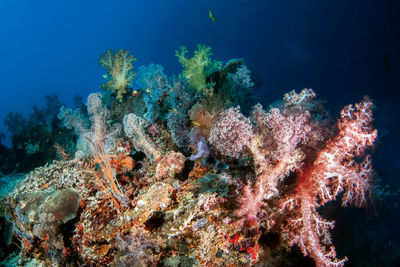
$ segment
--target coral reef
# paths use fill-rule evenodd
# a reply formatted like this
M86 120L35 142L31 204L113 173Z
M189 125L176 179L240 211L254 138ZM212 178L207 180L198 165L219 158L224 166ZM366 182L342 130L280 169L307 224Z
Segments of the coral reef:
M153 64L138 69L138 87L128 94L134 75L131 63L135 59L122 49L115 53L109 50L100 59L101 66L105 66L109 74L103 92L89 94L85 111L82 106L72 109L59 105L58 124L74 138L75 157L70 153L30 172L1 201L2 217L13 226L13 242L19 244L19 265L31 261L52 266L296 266L307 256L319 266L344 266L347 255L337 255L330 232L334 228L333 213L326 219L323 210L332 203L360 207L368 205L374 192L371 156L377 132L373 127L372 101L366 97L359 103L344 107L336 123L323 108L312 89L286 93L282 99L263 108L261 104L254 105L248 116L241 113L241 103L254 99L251 72L240 59L230 61L222 69L222 63L211 60L211 48L199 45L193 58L186 58L186 48L181 48L176 53L184 69L181 78L166 77L160 65ZM26 124L18 114L9 114L10 129L19 135L23 134L20 127Z

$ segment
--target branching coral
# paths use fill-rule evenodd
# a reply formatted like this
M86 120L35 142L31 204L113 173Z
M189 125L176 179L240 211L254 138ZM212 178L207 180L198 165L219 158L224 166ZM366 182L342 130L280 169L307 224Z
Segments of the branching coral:
M201 91L207 88L206 78L211 74L216 71L221 69L223 63L211 59L212 54L211 47L204 45L197 44L197 50L194 52L194 56L191 58L187 58L186 55L188 51L186 47L182 46L176 51L176 55L179 61L184 69L183 74L188 80L190 86L198 91Z
M106 153L110 152L114 148L116 135L117 137L121 131L121 125L118 123L110 124L106 122L110 116L110 112L102 101L102 94L98 92L99 93L92 93L88 96L86 104L89 116L92 123L90 129L87 128L88 118L85 118L78 109L73 112L71 109L66 109L62 107L58 118L63 119L65 126L68 127L74 127L75 131L78 134L77 151L74 158L80 159L85 156L89 155L89 151L91 150L90 144L86 138L90 138L96 144L103 144Z
M333 228L333 222L326 221L317 213L317 208L337 198L343 192L342 202L344 206L352 204L358 206L365 205L371 190L371 179L373 174L370 155L365 156L365 151L374 143L377 133L372 127L372 102L366 98L355 106L349 105L342 110L341 119L338 123L339 134L327 143L325 148L319 152L317 157L312 164L300 165L298 161L291 169L297 170L298 178L295 191L289 196L280 200L282 216L286 217L287 223L282 226L289 235L289 245L298 245L302 250L304 255L310 255L316 262L318 266L342 266L345 260L338 260L333 246L328 249L326 245L331 245L329 230ZM283 177L287 175L284 166L298 156L292 154L301 140L307 140L307 127L313 128L308 119L304 118L300 121L291 119L285 123L286 119L276 116L276 110L272 109L269 114L263 115L267 128L274 129L274 136L280 139L276 147L269 145L272 150L272 158L279 161L274 164L265 160L268 154L264 154L259 161L255 162L260 170L253 191L248 184L243 188L240 208L236 211L236 215L245 217L248 223L253 224L257 222L257 214L264 198L277 187L277 182ZM260 151L252 148L253 154ZM363 156L364 160L360 161Z
M366 149L372 146L377 135L377 131L372 128L372 102L366 97L361 103L345 107L341 112L341 119L338 123L339 133L336 137L328 142L325 148L320 152L313 164L304 166L300 171L295 192L287 198L281 200L280 204L284 212L294 212L284 227L288 233L291 245L295 244L300 247L304 255L310 255L316 262L318 266L342 266L346 259L342 260L336 259L336 253L331 241L329 230L333 228L334 223L324 219L317 213L317 208L328 202L336 199L342 192L342 206L350 205L361 206L365 205L371 193L371 181L373 173L370 155L365 156ZM364 157L363 161L357 162L360 158Z
M261 205L264 198L268 199L277 195L277 191L278 182L283 180L289 173L294 171L300 167L305 155L301 149L301 145L309 142L312 144L317 143L309 137L312 136L315 138L322 137L317 135L313 136L313 132L320 133L319 129L320 125L313 122L310 117L310 113L303 107L307 105L301 101L294 105L290 101L290 99L285 99L280 108L273 108L267 113L263 110L261 105L256 105L253 110L252 114L252 118L256 125L254 134L248 147L253 157L256 168L257 177L253 191L250 185L246 185L243 189L243 197L239 200L240 208L236 211L236 215L246 218L247 222L255 223L257 213ZM293 97L305 94L308 90L304 90L299 94L293 93ZM310 102L314 97L304 98L306 102Z
M171 86L166 75L164 73L163 67L160 65L151 63L149 66L142 66L138 68L138 75L137 84L142 87L143 91L143 100L146 106L146 112L143 117L150 123L154 122L154 121L160 117L162 108L160 104L162 98L167 96L170 90Z
M105 90L111 91L111 93L116 94L117 99L121 100L126 92L127 92L127 88L132 86L132 80L136 77L136 73L133 70L132 62L137 60L133 55L129 55L129 51L123 49L119 49L116 53L111 50L107 50L106 53L101 56L99 60L100 67L106 67L108 75L103 76L107 78L107 82L101 86Z
M80 110L81 109L77 109L73 110L64 106L60 107L60 111L57 116L63 122L64 126L68 129L74 129L75 133L79 135L85 133L89 131L89 122L87 118L86 119Z
M104 150L103 146L101 144L95 145L91 140L87 138L87 139L91 144L93 148L94 152L92 154L94 160L96 164L100 165L102 172L102 176L99 176L94 172L91 173L95 176L97 182L102 189L107 193L110 198L114 203L117 210L120 211L120 203L126 204L126 196L122 192L117 181L113 170L110 164L109 159L114 155L107 155Z
M249 68L242 62L241 64L234 73L227 73L226 77L226 81L221 89L219 93L222 94L225 99L230 101L233 106L239 105L242 111L248 111L254 103L253 95L254 87L254 83L251 78L251 72Z
M249 119L248 119L241 114L238 107L225 110L220 114L218 119L211 129L209 138L208 139L211 144L221 153L226 156L230 156L236 158L238 158L244 147L249 146L251 138L253 135L253 131L252 126Z
M124 116L123 121L123 126L125 133L128 137L133 138L134 146L136 150L144 152L150 160L157 162L161 159L162 155L159 149L144 132L144 128L148 126L148 123L144 119L139 117L133 113L131 113Z

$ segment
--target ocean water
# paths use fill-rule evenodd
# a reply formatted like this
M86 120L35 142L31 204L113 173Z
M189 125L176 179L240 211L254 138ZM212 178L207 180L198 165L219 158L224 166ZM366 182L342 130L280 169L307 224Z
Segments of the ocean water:
M64 266L95 265L147 266L151 263L169 266L216 266L262 264L278 258L274 266L312 266L318 257L309 245L308 257L298 248L299 244L288 245L295 234L284 237L285 220L290 220L290 216L268 215L296 187L303 165L310 165L327 143L339 135L337 124L342 109L347 105L358 103L367 95L372 101L374 119L369 130L377 129L377 136L372 146L365 146L365 153L351 157L353 165L361 164L366 153L371 155L374 174L370 189L372 196L364 208L341 207L340 202L346 192L337 195L337 199L314 209L324 218L337 221L331 232L338 259L348 258L345 266L400 266L399 228L400 152L400 37L400 4L395 1L263 1L259 0L181 1L176 0L118 1L19 1L1 0L0 5L0 76L1 80L0 115L0 168L2 197L12 194L15 199L4 201L1 219L2 242L0 256L2 260L19 253L20 262L32 260ZM86 206L77 206L72 220L55 219L54 230L35 230L35 225L45 225L40 219L24 223L25 213L16 208L25 198L11 190L18 188L26 193L75 188L80 195L80 200L92 197L103 189L94 186L96 192L89 193L89 182L75 176L84 169L101 173L102 169L99 164L86 165L94 151L84 137L102 141L107 155L124 154L123 158L111 162L115 180L122 193L109 189L115 200L105 193L100 196L111 202L110 206L122 205L122 212L108 215L115 222L117 216L137 216L129 213L143 196L151 195L153 185L162 181L165 190L186 196L191 192L196 200L207 194L218 194L217 200L237 206L244 194L244 184L250 184L254 190L260 177L253 169L255 154L246 141L228 145L244 137L245 128L231 139L211 139L212 125L224 124L219 113L240 104L243 115L239 118L243 123L250 116L252 106L261 102L266 114L272 108L280 108L282 115L301 116L280 102L285 94L293 90L299 93L305 88L312 88L324 108L324 113L317 107L307 109L313 120L327 118L327 126L317 128L324 136L308 156L307 141L290 148L292 152L301 146L306 156L284 175L277 186L278 194L260 200L269 208L259 207L255 226L249 214L242 215L246 223L238 223L233 230L221 226L241 219L227 216L224 212L233 214L236 209L219 206L220 217L210 227L221 230L225 244L214 251L203 240L182 232L173 234L168 225L168 209L157 208L166 222L152 224L152 212L130 236L121 234L134 230L122 229L117 237L94 241L93 250L102 255L101 261L91 254L85 241L68 241L79 235L79 225L86 225L82 215L91 214ZM176 55L182 45L187 48L186 59L192 58L199 44L212 48L209 58L221 62L220 67L211 68L212 62L202 73L204 86L194 82L184 71L189 69ZM116 64L119 48L136 58L132 63L136 76L124 86L112 87L117 78L101 63L113 58L112 66ZM136 113L133 124L138 125L146 119L146 137L156 144L149 147L136 143L138 131L128 129L123 122L124 115ZM16 179L38 167L51 165L54 159L71 172L43 169L27 176L35 186L15 185ZM181 178L182 173L193 171L195 163L208 168L193 186L183 186L184 182L191 184L191 178ZM96 111L89 111L86 104L89 94L102 92ZM188 241L182 245L155 241L157 236L167 239L164 235ZM201 119L193 114L196 103L201 104L208 115ZM153 257L145 258L132 252L153 247ZM279 137L277 133L265 151L276 149ZM60 117L62 106L78 112ZM96 128L95 114L101 113L103 124ZM196 155L201 144L208 147L207 154ZM216 176L219 180L217 188L206 189ZM166 205L171 209L180 203L171 198ZM241 66L246 66L247 71L232 78ZM173 255L188 257L172 264ZM161 177L153 180L144 176L145 172ZM237 232L240 237L238 243L230 241ZM160 166L161 162L169 168L163 175ZM126 158L134 160L132 169L126 170L130 165ZM200 217L190 226L203 224ZM215 136L228 135L230 131L221 131ZM112 187L110 180L104 180L105 187ZM232 59L243 59L238 63L228 64ZM179 81L184 85L181 91L177 90ZM278 226L268 230L268 222ZM258 126L253 117L253 131ZM100 138L97 132L100 128L104 130ZM278 129L283 121L270 128ZM70 230L59 230L67 224ZM283 247L288 250L284 253L277 250ZM206 89L214 89L212 96ZM253 254L256 245L261 247Z

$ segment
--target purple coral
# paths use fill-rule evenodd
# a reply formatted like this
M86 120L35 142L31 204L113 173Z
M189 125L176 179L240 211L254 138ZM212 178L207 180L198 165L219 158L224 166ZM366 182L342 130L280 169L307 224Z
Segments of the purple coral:
M189 157L189 161L190 160L194 161L202 157L208 157L209 153L209 149L207 145L207 143L204 137L202 137L198 140L197 145L197 152Z

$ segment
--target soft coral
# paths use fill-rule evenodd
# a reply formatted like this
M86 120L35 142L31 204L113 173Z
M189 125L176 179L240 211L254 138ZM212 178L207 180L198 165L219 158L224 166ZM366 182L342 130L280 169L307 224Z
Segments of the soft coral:
M188 80L190 86L198 91L201 91L207 88L207 84L206 79L209 75L216 71L220 70L222 67L222 62L216 61L211 59L212 54L212 50L209 46L197 44L197 50L194 52L194 56L191 58L187 58L186 55L188 51L186 47L182 46L176 51L176 55L179 61L182 65L184 69L183 74Z
M308 255L315 260L318 266L342 266L347 259L340 260L336 259L336 253L334 247L326 247L332 243L329 231L334 227L334 222L326 220L319 215L317 209L326 203L335 199L343 192L342 205L346 206L352 204L359 207L365 204L371 189L371 179L373 174L370 155L365 156L365 151L372 146L377 135L377 131L372 128L372 103L367 97L361 102L355 105L346 106L341 113L341 119L338 123L339 134L327 143L325 148L319 152L313 164L306 165L299 170L296 188L289 197L280 201L281 212L288 215L287 222L284 228L288 235L291 245L297 244L302 250L304 255Z
M129 51L123 49L119 49L116 53L109 49L100 57L99 61L100 67L106 67L108 74L106 77L108 81L102 85L103 89L112 91L110 92L117 94L116 98L121 100L126 91L129 86L132 86L132 80L136 77L136 73L133 70L132 61L136 61L136 59L133 55L129 55Z

